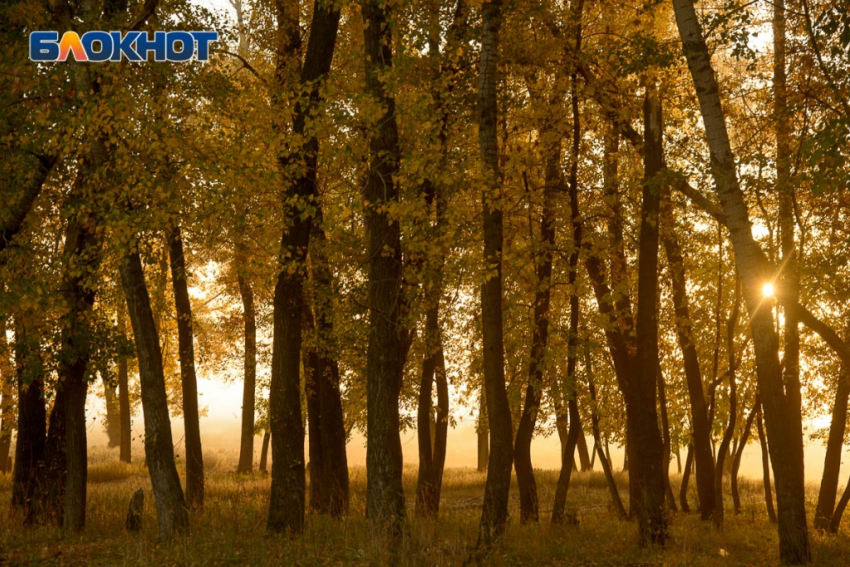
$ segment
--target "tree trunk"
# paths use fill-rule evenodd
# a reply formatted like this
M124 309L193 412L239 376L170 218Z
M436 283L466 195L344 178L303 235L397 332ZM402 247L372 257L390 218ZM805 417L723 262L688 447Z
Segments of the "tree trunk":
M15 398L13 391L17 381L6 335L7 329L5 313L0 313L0 396L3 396L0 400L0 473L8 472L11 468L10 450L12 433L14 426L16 409ZM0 297L4 294L3 284L0 280Z
M194 354L193 320L188 289L186 263L180 226L176 225L169 236L169 256L178 332L178 342L182 389L186 459L186 486L185 493L187 506L202 512L204 504L204 466L200 431L197 383Z
M400 427L398 402L402 383L404 358L402 351L404 331L400 319L402 284L401 232L398 219L390 216L386 209L399 202L399 193L395 178L399 170L400 153L394 98L380 77L392 69L392 43L389 5L377 0L367 0L363 3L366 95L382 108L383 115L373 127L369 141L370 165L364 193L367 244L368 274L369 335L367 353L367 490L366 513L370 521L391 536L393 549L400 541L402 524L405 520L405 501L402 483L402 452L399 434Z
M347 512L349 503L349 481L346 448L347 437L340 393L340 377L333 321L334 303L333 280L326 252L327 241L323 226L323 213L321 204L316 202L310 252L314 292L313 306L317 339L318 362L319 408L322 418L322 446L328 507L327 512L334 517L339 517Z
M67 478L67 446L66 419L68 400L67 389L59 389L55 394L53 406L48 417L48 426L43 459L37 466L32 504L24 521L28 524L62 526L64 518L64 503Z
M834 510L837 492L848 409L848 396L850 396L850 378L847 367L842 364L838 379L827 445L824 467L815 514L814 525L815 529L824 530L829 529Z
M687 496L689 479L694 461L694 447L693 443L689 443L688 448L679 495L680 506L683 512L688 513L690 512Z
M476 426L477 442L477 472L486 472L489 461L489 430L488 426L489 420L487 416L486 403L486 398L483 387L479 402L479 409Z
M633 464L631 474L636 476L640 494L637 511L639 527L639 541L641 545L664 545L667 537L667 524L665 510L664 460L662 439L659 431L656 404L656 383L659 364L658 351L657 303L658 291L658 255L659 233L658 226L661 189L657 175L663 167L661 102L654 85L648 85L644 106L645 140L643 201L640 227L637 330L637 370L634 387L634 445L636 460Z
M272 468L272 483L267 526L268 531L302 533L304 524L305 479L304 456L304 426L302 422L300 392L301 383L300 366L302 335L302 317L307 256L311 232L312 217L308 215L310 201L316 198L319 143L315 133L309 130L308 120L318 109L321 102L320 87L331 66L339 21L339 7L314 4L309 41L300 75L300 85L309 86L307 97L297 102L292 127L294 133L304 138L304 143L295 153L302 166L301 174L286 188L285 216L286 226L281 241L281 264L274 295L274 323L272 371L269 403L272 455L275 464ZM289 14L290 7L278 2L278 25L282 28L288 26L298 30L298 16ZM282 44L278 56L278 69L286 65L294 50ZM279 156L278 161L284 179L293 163L291 157ZM278 88L284 92L290 88L286 77L278 73Z
M723 480L725 468L729 454L729 449L736 425L737 415L737 405L736 360L734 347L735 329L739 313L740 291L740 286L737 281L733 311L727 323L727 346L729 391L728 395L729 411L729 418L724 434L717 452L717 459L715 473L715 512L713 520L714 524L718 529L722 529L724 518L723 487Z
M117 363L119 408L120 412L120 461L130 463L131 461L131 444L132 440L131 421L131 408L129 396L129 385L127 359L126 355L120 354ZM124 306L118 307L118 322L119 332L122 337L126 337L126 320Z
M580 468L581 472L592 471L593 466L590 453L588 449L587 441L581 423L578 424L580 428L577 443L577 452L579 459Z
M265 431L262 442L261 449L261 453L259 467L260 472L267 472L267 466L268 452L270 441L270 437L271 435L269 431Z
M759 407L759 412L757 416L757 426L761 448L762 457L763 479L763 485L765 497L766 507L770 523L777 523L777 518L774 506L771 486L770 471L770 460L767 441L762 420L761 407Z
M539 506L536 482L531 459L531 445L542 395L546 355L548 347L550 291L555 241L555 231L554 198L562 184L560 170L560 138L547 151L545 183L540 228L540 249L535 260L536 276L533 309L534 316L529 363L529 374L523 410L516 433L514 460L520 499L521 523L537 522L539 518ZM569 467L573 457L568 442L562 458L562 475L564 466ZM580 433L580 422L570 427L577 427L575 434ZM574 380L574 361L572 374L566 381Z
M309 504L312 511L316 513L326 513L328 508L328 500L325 479L327 475L323 447L322 430L324 426L320 409L320 400L318 379L321 372L319 365L318 355L315 344L314 329L311 314L306 313L304 317L304 324L303 331L309 337L307 345L302 350L302 364L305 373L304 382L308 424L308 453L309 459L310 493Z
M161 352L139 252L130 252L121 268L121 276L137 352L142 403L145 425L145 453L152 484L159 523L159 536L163 539L188 530L188 515L173 452L173 440L166 393Z
M810 557L806 520L802 438L797 435L799 415L794 408L799 393L790 392L790 400L784 389L791 385L784 383L778 353L778 338L773 325L773 319L768 308L759 309L762 303L761 286L770 276L762 250L753 238L746 204L739 183L720 98L719 89L710 60L709 52L700 28L692 0L673 0L674 8L685 55L696 87L711 156L711 169L727 222L735 254L735 259L748 308L756 362L758 382L766 424L771 440L769 445L776 479L780 550L780 560L787 564L805 564Z
M20 315L15 316L15 357L18 395L17 424L17 437L13 473L11 506L13 510L21 510L27 518L30 514L35 488L36 473L44 456L46 437L46 413L42 372L37 353L39 346L29 334L28 326L22 321Z
M674 512L678 512L675 498L669 478L669 469L671 458L671 444L666 395L666 387L663 375L659 365L657 376L657 380L662 429L663 451L664 458L663 469L666 499L668 508Z
M501 175L499 171L497 84L499 52L499 33L502 21L502 0L493 0L482 5L482 18L478 100L479 144L485 182L482 196L484 249L483 260L484 269L490 274L481 286L482 329L483 333L484 384L491 444L478 542L478 547L488 548L504 532L507 516L513 454L513 431L510 408L505 388L503 329L502 251L503 247L503 213L501 205Z
M747 418L736 450L734 456L731 473L731 490L733 501L733 507L735 514L739 514L741 510L741 505L738 487L738 473L743 452L746 446L757 410L760 404L757 396L756 401Z
M708 520L713 516L715 507L714 478L714 460L712 452L711 429L701 370L692 327L684 259L675 228L670 204L664 207L664 224L662 236L670 276L678 342L682 353L684 370L690 403L692 431L692 445L701 520Z
M117 393L117 388L109 376L107 371L103 369L100 374L104 390L105 408L106 409L105 428L107 435L109 447L117 447L120 443L121 428L120 417L120 411Z
M614 478L610 463L610 455L607 456L603 451L599 426L599 418L596 410L597 398L594 378L593 374L589 348L585 345L585 359L586 373L591 401L591 420L594 443L605 477L612 503L620 519L625 521L629 516L623 505L616 482Z
M242 404L241 429L239 462L237 468L237 473L250 473L253 469L253 462L256 374L256 355L257 351L256 340L256 319L254 303L254 294L251 284L244 275L238 274L237 279L243 308L244 338L244 355L243 370L244 374Z

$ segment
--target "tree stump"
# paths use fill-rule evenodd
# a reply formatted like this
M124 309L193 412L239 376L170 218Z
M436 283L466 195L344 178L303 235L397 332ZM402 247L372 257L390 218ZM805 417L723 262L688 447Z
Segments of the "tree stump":
M142 515L144 504L144 493L142 489L138 489L133 495L130 502L128 513L126 519L125 526L128 531L134 532L141 531Z

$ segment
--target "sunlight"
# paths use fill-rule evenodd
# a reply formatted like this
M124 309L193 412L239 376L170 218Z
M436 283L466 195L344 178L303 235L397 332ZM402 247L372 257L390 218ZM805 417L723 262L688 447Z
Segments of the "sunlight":
M775 289L773 283L768 282L763 285L762 289L762 293L765 298L773 297L775 293Z

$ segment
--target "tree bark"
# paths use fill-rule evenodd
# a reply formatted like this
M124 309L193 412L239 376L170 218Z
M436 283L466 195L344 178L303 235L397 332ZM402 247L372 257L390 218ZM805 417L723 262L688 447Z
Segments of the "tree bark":
M683 474L682 481L680 486L679 497L680 505L683 512L688 513L690 512L687 496L689 479L694 461L694 447L693 443L689 443Z
M324 426L320 409L319 376L321 372L314 337L315 332L311 314L305 312L303 332L309 336L308 342L302 350L302 364L305 373L304 382L308 424L308 453L309 459L310 493L309 504L311 511L318 513L326 513L328 508L328 500L325 479L327 475L323 447L322 430Z
M132 440L131 421L131 408L129 396L129 382L128 373L127 358L124 354L119 354L117 365L118 385L118 392L120 416L120 461L130 463L131 461L131 444ZM118 324L119 332L122 337L126 337L126 319L124 307L122 306L118 308Z
M109 447L117 447L120 443L120 411L116 385L109 376L107 370L102 369L100 374L103 387L106 413L105 422L105 428L107 435Z
M760 403L757 397L754 405L747 418L736 450L734 456L731 473L731 490L733 501L733 507L735 514L739 514L741 510L741 505L738 487L738 473L743 452L746 446L758 408Z
M11 462L10 453L12 432L15 426L16 401L13 393L17 380L6 335L7 329L7 319L5 313L0 313L0 395L3 399L0 399L0 473L11 471ZM4 293L4 283L0 280L0 299Z
M656 383L659 364L657 314L658 278L659 211L661 191L658 175L663 166L661 101L654 85L648 85L644 105L645 140L643 201L641 216L639 252L637 334L637 370L634 387L635 396L634 413L635 418L634 439L636 461L632 465L631 475L636 475L640 494L637 511L640 545L664 545L667 537L667 523L665 511L664 463L663 444L659 430L656 406Z
M243 385L240 448L240 454L237 469L237 473L250 473L253 469L253 461L256 377L256 319L254 303L254 295L252 285L244 275L239 274L237 278L243 309L244 360L243 365L244 378Z
M188 531L188 515L178 473L174 462L173 441L167 401L161 351L139 253L134 251L129 254L121 268L121 276L137 352L142 403L145 425L145 453L153 489L159 524L159 537L166 540L176 533L182 533Z
M367 353L367 490L366 513L372 523L389 534L394 550L400 541L402 526L405 520L405 500L402 482L402 452L399 435L400 430L398 400L402 383L404 358L402 350L405 332L400 319L402 280L401 230L398 219L390 215L386 209L399 201L399 190L394 178L399 170L400 152L394 98L380 76L392 69L392 41L389 6L377 0L364 0L362 7L364 28L366 95L382 107L382 117L373 127L369 141L370 161L364 196L366 223L368 274L369 335Z
M666 499L668 508L674 512L678 512L675 498L669 478L669 469L671 458L671 444L669 423L667 406L666 387L663 375L659 365L657 377L657 380L662 429L663 451L664 458L663 469Z
M589 349L585 345L585 359L586 373L591 401L591 421L595 450L597 451L600 463L603 469L612 503L618 515L619 519L624 520L628 519L628 514L621 500L618 488L611 469L610 461L610 457L605 455L601 438L599 424L599 418L596 409L597 397Z
M488 548L505 531L513 456L513 432L510 409L505 388L503 332L502 283L503 213L501 206L501 175L499 169L497 83L499 52L499 33L502 21L502 0L492 0L482 5L481 46L479 68L478 101L479 143L484 178L483 203L484 268L488 274L481 288L484 373L484 386L491 443L478 541L478 547Z
M292 130L306 140L296 153L300 163L287 156L279 156L278 161L284 180L290 167L297 163L302 168L286 189L285 216L287 220L280 247L281 264L274 295L274 328L271 383L269 400L272 455L275 464L272 468L272 483L267 528L271 532L302 533L304 524L305 482L304 451L304 426L302 422L300 392L301 384L300 363L306 262L311 232L312 217L307 214L310 201L315 199L316 191L319 143L308 122L321 103L320 90L321 82L330 70L336 39L339 20L339 8L315 2L310 35L303 65L300 71L300 85L308 88L306 99L297 101ZM278 26L285 29L288 25L297 31L297 16L290 18L286 4L278 1ZM278 53L278 70L294 52L283 44ZM278 73L278 88L283 92L290 88L286 77Z
M814 522L814 528L821 530L829 529L833 515L836 499L846 424L848 407L848 396L850 396L850 378L847 367L842 363L837 385L828 440L823 473L817 503Z
M27 325L18 314L15 318L15 356L18 397L17 422L17 438L14 463L11 506L13 510L21 510L25 517L29 516L35 489L36 474L44 455L47 430L46 425L46 410L44 400L44 389L40 365L37 356L38 345L30 334Z
M767 441L763 425L762 416L762 410L760 405L757 417L757 426L761 448L762 457L763 479L763 485L765 497L766 507L770 523L777 523L777 519L776 512L774 507L770 476L770 460Z
M778 356L778 340L769 308L760 309L762 284L770 278L762 250L753 238L746 204L738 180L735 161L728 135L717 82L692 0L672 0L686 59L696 88L711 154L711 169L727 222L748 309L755 353L758 382L766 424L771 438L770 449L776 480L779 527L780 559L785 564L806 564L810 557L805 509L802 438L797 435L795 400L799 393L787 393Z
M479 409L476 426L477 442L477 472L486 472L489 461L489 431L488 424L489 420L487 416L486 403L484 388L482 388L482 392L479 399Z
M740 287L739 282L736 287L733 311L727 323L727 346L729 391L728 395L729 411L729 419L724 434L717 452L717 457L715 473L715 511L713 519L714 524L718 529L722 529L724 518L723 489L723 478L731 441L734 434L737 417L737 396L736 369L737 365L734 346L735 330L739 313Z
M271 435L269 431L265 431L262 442L261 449L261 453L259 465L259 470L265 473L267 470L267 464L268 452L270 441Z
M678 342L682 354L690 404L693 457L695 461L695 472L701 519L708 520L713 516L715 507L714 478L714 459L712 454L711 429L701 370L693 333L683 255L675 229L669 202L664 209L664 226L662 230L662 237L670 276Z
M193 321L188 287L185 255L180 227L176 225L169 236L169 256L178 332L178 343L182 390L185 434L186 466L186 487L185 491L186 503L191 508L202 512L204 504L204 466L200 431L197 383L194 355Z

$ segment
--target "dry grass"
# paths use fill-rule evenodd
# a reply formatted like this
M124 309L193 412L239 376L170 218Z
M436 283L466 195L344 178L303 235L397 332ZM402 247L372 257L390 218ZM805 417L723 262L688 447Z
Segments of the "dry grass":
M0 528L0 565L382 565L392 562L382 539L363 518L365 498L365 469L353 468L351 515L343 521L311 516L304 537L292 539L264 534L269 484L268 476L235 475L229 454L209 455L206 512L193 518L189 535L164 544L156 544L157 526L149 480L141 464L125 465L117 463L117 455L92 458L86 532L70 536L52 528L24 529L13 515ZM535 565L664 565L668 566L773 565L779 563L776 530L766 520L759 482L742 482L744 513L735 516L728 512L726 530L719 532L693 515L673 514L670 543L665 550L640 550L636 544L636 527L631 523L618 521L609 507L606 486L601 473L574 473L567 505L579 518L579 526L550 527L548 522L557 471L537 471L544 518L540 525L519 526L516 490L512 491L509 529L485 563L493 566ZM408 466L404 471L410 517L403 544L395 562L407 566L447 566L463 564L476 538L485 475L469 469L446 470L441 515L437 522L415 519L412 508L416 469ZM812 548L816 565L847 565L850 554L850 541L846 535L828 536L812 533ZM141 486L147 497L143 531L140 535L127 534L122 527L130 495ZM0 509L9 510L10 488L9 475L0 475ZM623 498L627 499L626 475L617 475Z

